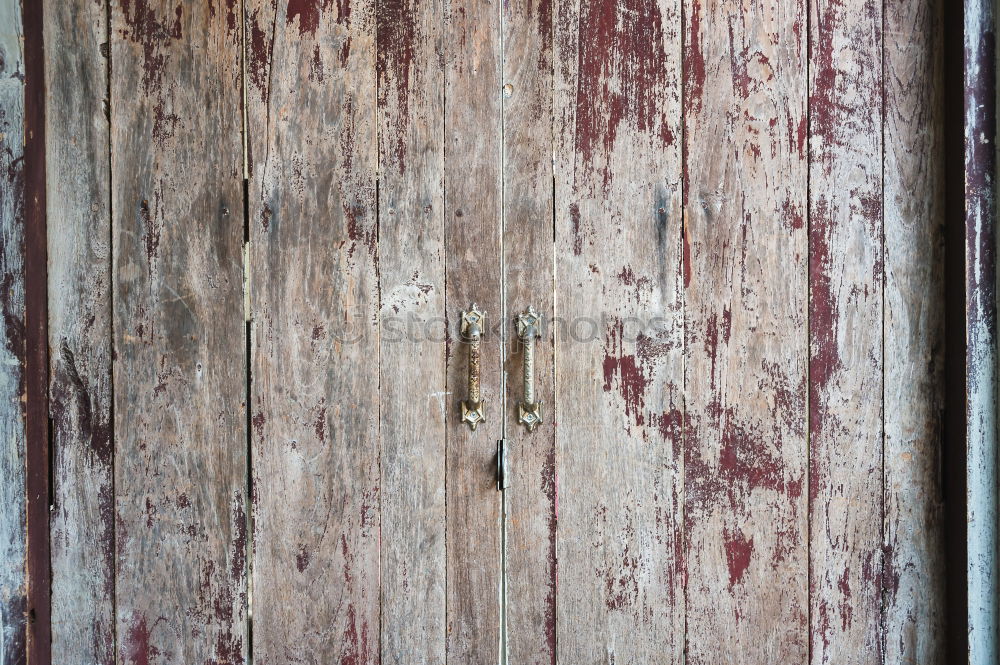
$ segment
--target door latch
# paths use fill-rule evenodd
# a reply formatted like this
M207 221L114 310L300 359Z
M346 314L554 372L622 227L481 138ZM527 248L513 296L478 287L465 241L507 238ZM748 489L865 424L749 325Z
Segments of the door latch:
M497 477L497 487L498 491L503 491L509 487L509 475L507 467L507 459L506 442L504 438L497 441L497 451L496 455L497 467L496 471Z

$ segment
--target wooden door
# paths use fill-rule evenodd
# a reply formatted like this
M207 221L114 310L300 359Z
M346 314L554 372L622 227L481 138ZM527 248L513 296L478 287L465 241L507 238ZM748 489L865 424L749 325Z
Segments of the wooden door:
M1 519L5 563L51 555L51 571L13 563L0 578L0 663L321 663L360 664L945 663L942 542L943 201L940 0L799 0L228 0L44 0L40 17L25 14L25 40L44 43L44 77L0 82L6 180L0 181L4 273L21 280L24 186L15 134L44 121L42 212L47 233L45 325L51 448L32 462L23 410L0 411L10 444L0 467L12 511ZM476 348L485 420L470 428L461 416ZM4 366L23 370L31 343L9 333ZM486 313L478 346L462 333L462 314L475 306ZM521 339L515 319L530 308L540 315L539 336ZM529 380L542 422L527 428L519 419ZM26 309L19 287L4 293L15 333ZM18 103L43 91L45 115L23 118ZM0 0L0 11L21 18L16 0ZM51 514L37 510L49 477ZM5 55L0 71L23 71ZM5 54L19 42L2 34Z

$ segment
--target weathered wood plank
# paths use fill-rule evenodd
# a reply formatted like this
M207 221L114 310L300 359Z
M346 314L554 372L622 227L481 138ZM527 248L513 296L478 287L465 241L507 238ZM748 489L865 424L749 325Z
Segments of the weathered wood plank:
M501 333L507 331L501 307L501 89L500 8L495 0L471 3L447 1L445 7L443 46L445 69L445 244L448 353L447 358L447 658L452 663L499 663L501 558L501 494L497 491L494 457L504 415L501 374L502 352ZM474 431L460 421L460 401L467 399L469 345L461 340L461 312L475 302L486 314L486 331L481 346L481 387L486 421Z
M26 662L26 590L25 403L25 369L24 160L24 45L20 1L2 0L0 4L0 278L3 282L0 298L5 332L0 347L0 439L3 443L0 459L0 529L0 662L22 665Z
M555 625L559 663L682 663L684 635L681 522L683 346L681 148L681 3L676 0L584 0L558 2L555 11L555 176L556 310L560 329L556 331L556 449L559 507L557 530L558 584Z
M552 68L553 0L511 0L503 4L503 183L504 285L507 320L502 322L508 333L505 347L506 385L506 408L504 412L510 485L505 494L506 541L505 545L507 662L546 665L555 662L556 553L555 450L554 337L553 333L554 295L552 129L553 72ZM518 405L524 400L523 349L512 321L531 305L542 317L540 336L534 343L534 394L542 403L542 423L531 433L518 420Z
M885 4L884 229L885 238L884 365L884 452L885 550L884 595L885 663L919 663L931 665L945 662L945 571L942 541L941 452L945 338L943 262L944 189L943 146L942 40L943 4L938 0L891 0Z
M379 450L379 304L377 259L375 17L374 2L342 3L256 0L247 4L248 72L248 139L250 151L251 329L253 520L253 653L255 662L374 663L379 661L379 559L380 499Z
M380 184L379 188L380 364L381 507L382 663L444 665L446 658L445 436L448 424L455 421L455 403L445 386L445 276L443 170L444 147L443 70L440 58L444 4L438 0L383 0L377 3L377 52Z
M810 5L809 193L810 291L810 560L811 656L812 663L881 663L883 649L881 629L883 493L883 356L882 73L882 3L876 0L819 1Z
M685 305L687 328L685 350L685 510L688 663L805 662L808 652L808 565L806 397L808 352L807 274L806 3L759 0L753 2L688 0L685 9Z
M111 409L111 249L109 129L105 106L108 82L107 7L104 3L51 1L44 2L45 42L58 47L46 49L48 245L50 380L53 470L53 508L51 519L53 662L82 665L114 663L114 490Z
M113 184L114 412L116 519L117 658L121 662L243 663L246 652L245 518L246 468L245 355L241 260L243 204L242 178L240 26L234 5L124 0L111 5L111 175Z
M1000 510L998 493L997 406L998 393L997 266L996 133L996 3L988 0L964 0L963 5L963 97L964 179L966 347L965 360L965 426L967 453L966 477L967 517L967 606L968 664L973 665L996 663L1000 657L1000 570L998 519Z
M45 116L46 99L42 7L40 2L22 3L24 46L24 134L23 191L24 208L25 388L24 395L26 431L25 481L26 511L27 639L27 660L29 664L51 662L51 627L50 504L49 369L47 323L47 242Z

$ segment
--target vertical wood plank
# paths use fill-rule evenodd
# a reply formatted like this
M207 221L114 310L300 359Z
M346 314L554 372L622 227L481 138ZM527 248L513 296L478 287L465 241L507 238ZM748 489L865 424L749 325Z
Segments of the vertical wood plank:
M25 303L24 226L25 212L24 189L24 42L20 1L2 0L0 4L0 277L3 281L0 297L4 326L4 335L0 347L0 455L0 526L0 662L22 665L26 662L26 640L27 598L25 561L26 557L25 436Z
M883 492L883 375L882 54L883 4L876 0L821 1L811 3L810 27L809 236L810 258L810 563L811 651L813 663L881 663L883 654L881 627Z
M116 539L116 601L119 662L243 663L246 655L245 512L246 473L244 328L241 261L243 204L240 109L240 30L235 8L203 3L125 0L112 4L111 160L113 228Z
M258 662L375 663L379 660L379 555L380 503L379 450L379 316L376 176L375 15L373 2L280 1L256 0L247 4L248 88L248 135L250 155L251 304L252 308L251 369L254 556L252 571L254 660Z
M553 74L552 70L553 0L512 0L503 4L503 181L504 287L507 318L502 323L508 331L505 354L507 381L505 419L510 486L505 493L506 541L505 545L507 662L539 665L555 663L556 544L554 356L554 295L552 129ZM534 394L541 401L543 422L531 433L518 423L518 405L524 400L523 351L513 320L531 305L542 316L541 337L534 342Z
M445 5L444 49L445 57L445 186L446 316L448 328L447 394L447 658L450 663L499 663L501 556L501 495L497 490L495 471L496 442L502 433L501 333L506 327L501 306L501 196L500 7L497 0L471 3L447 1ZM459 314L474 302L486 313L486 328L482 346L481 386L486 421L474 431L460 421L460 402L468 397L468 345L461 340Z
M753 2L688 0L685 9L685 280L686 342L685 497L688 663L805 662L808 651L808 534L806 492L807 253L806 50L806 3L757 0Z
M56 46L46 50L47 126L46 138L48 219L50 380L53 470L53 508L51 519L53 662L75 665L114 663L114 498L111 369L111 249L109 129L106 113L109 55L106 3L49 1L44 3L45 43Z
M947 579L942 542L941 452L944 367L944 220L942 50L943 3L936 0L891 0L885 4L884 229L885 236L884 437L885 564L884 589L885 663L945 663L945 583Z
M380 412L382 509L381 538L382 663L442 665L446 659L445 437L448 423L455 420L455 403L446 390L444 209L443 188L444 128L442 48L443 3L438 0L381 0L377 4L377 46L379 159L380 169L378 237L381 299L380 318Z
M25 384L24 396L26 429L25 483L26 507L27 642L27 660L29 664L51 662L51 641L50 488L49 381L48 337L45 113L46 99L42 4L38 2L22 3L24 70L24 137L23 198L24 202Z
M967 521L967 610L968 664L985 665L1000 660L1000 568L998 520L1000 509L997 438L998 374L997 286L996 115L996 3L989 0L964 0L963 5L963 128L964 178L966 350L965 357L965 424L967 455L966 473Z
M681 453L683 316L681 218L681 3L676 0L563 0L555 9L555 122L556 308L560 329L556 331L556 444L559 508L557 528L558 588L556 607L558 663L679 663L683 661L684 619L680 494L683 474Z

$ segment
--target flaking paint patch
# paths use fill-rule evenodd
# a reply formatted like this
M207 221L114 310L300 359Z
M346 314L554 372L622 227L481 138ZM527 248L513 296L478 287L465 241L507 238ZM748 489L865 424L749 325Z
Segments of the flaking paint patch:
M269 103L270 95L270 84L269 80L271 63L273 55L273 35L271 29L262 27L259 20L259 10L255 10L249 22L250 29L248 74L251 82L260 95L262 100L265 105Z
M701 110L704 87L706 79L706 66L701 47L700 33L701 29L701 2L697 0L692 0L689 20L690 32L684 55L686 78L686 103L691 107L691 112L696 114Z
M153 193L152 204L149 199L142 199L138 204L138 211L139 224L142 228L149 270L151 271L158 255L162 226L161 194L158 189Z
M541 471L541 490L546 499L547 515L548 549L546 560L548 566L547 583L548 587L545 599L545 615L544 620L546 643L550 657L550 665L556 665L556 609L557 575L557 471L555 446L550 447Z
M605 347L605 357L603 361L604 391L609 393L616 386L621 396L626 416L634 419L635 425L644 425L645 392L651 381L638 361L635 354L624 353L624 326L621 320L615 319L607 331Z
M231 510L233 534L233 551L230 569L230 581L238 587L242 586L246 570L247 556L247 524L244 495L240 490L236 490L233 494Z
M298 551L296 555L296 568L300 573L305 571L308 567L311 559L311 554L306 544L300 543L298 547Z
M143 53L143 87L147 94L161 91L163 71L167 56L161 51L161 47L168 47L172 41L182 39L182 30L183 4L178 4L172 14L160 16L147 0L122 0L123 15L126 27L123 31L123 37L141 46Z
M146 616L136 610L128 622L122 646L123 650L122 658L130 665L152 665L159 654L159 650L152 644L151 628L148 624ZM162 620L158 619L154 624L154 626Z
M729 584L730 590L741 582L750 564L754 549L754 540L751 535L748 539L740 529L723 529L724 546L729 574Z
M577 149L585 162L594 167L598 151L603 153L603 181L605 192L609 188L613 175L609 159L623 125L655 142L661 149L673 145L672 120L663 101L672 93L675 83L668 74L669 59L665 50L665 35L659 5L653 0L593 0L580 8L578 63L578 91L576 99L576 133Z
M164 103L161 98L154 108L154 119L152 131L152 137L157 146L164 147L169 140L174 138L175 132L180 119L175 113L164 111Z
M314 36L320 24L321 14L331 5L331 0L288 0L286 11L286 21L288 25L297 24L299 36L309 35Z
M409 134L411 85L417 73L414 63L417 34L416 18L421 9L420 0L411 3L406 0L386 0L377 4L376 12L378 47L376 51L376 70L379 96L378 103L381 108L394 106L392 115L393 125L387 128L384 137L392 147L390 154L394 156L399 173L404 173L406 169L406 150L410 140Z
M837 341L839 318L837 314L837 295L833 289L832 272L834 267L830 244L831 223L828 201L822 198L816 202L812 216L809 242L812 259L810 266L810 333L811 340L810 382L814 390L823 390L841 363ZM819 429L822 422L821 400L813 398L811 406L811 420L814 429Z
M582 255L583 239L581 227L581 219L579 207L577 203L573 203L569 207L572 234L573 238L573 255L578 256Z

